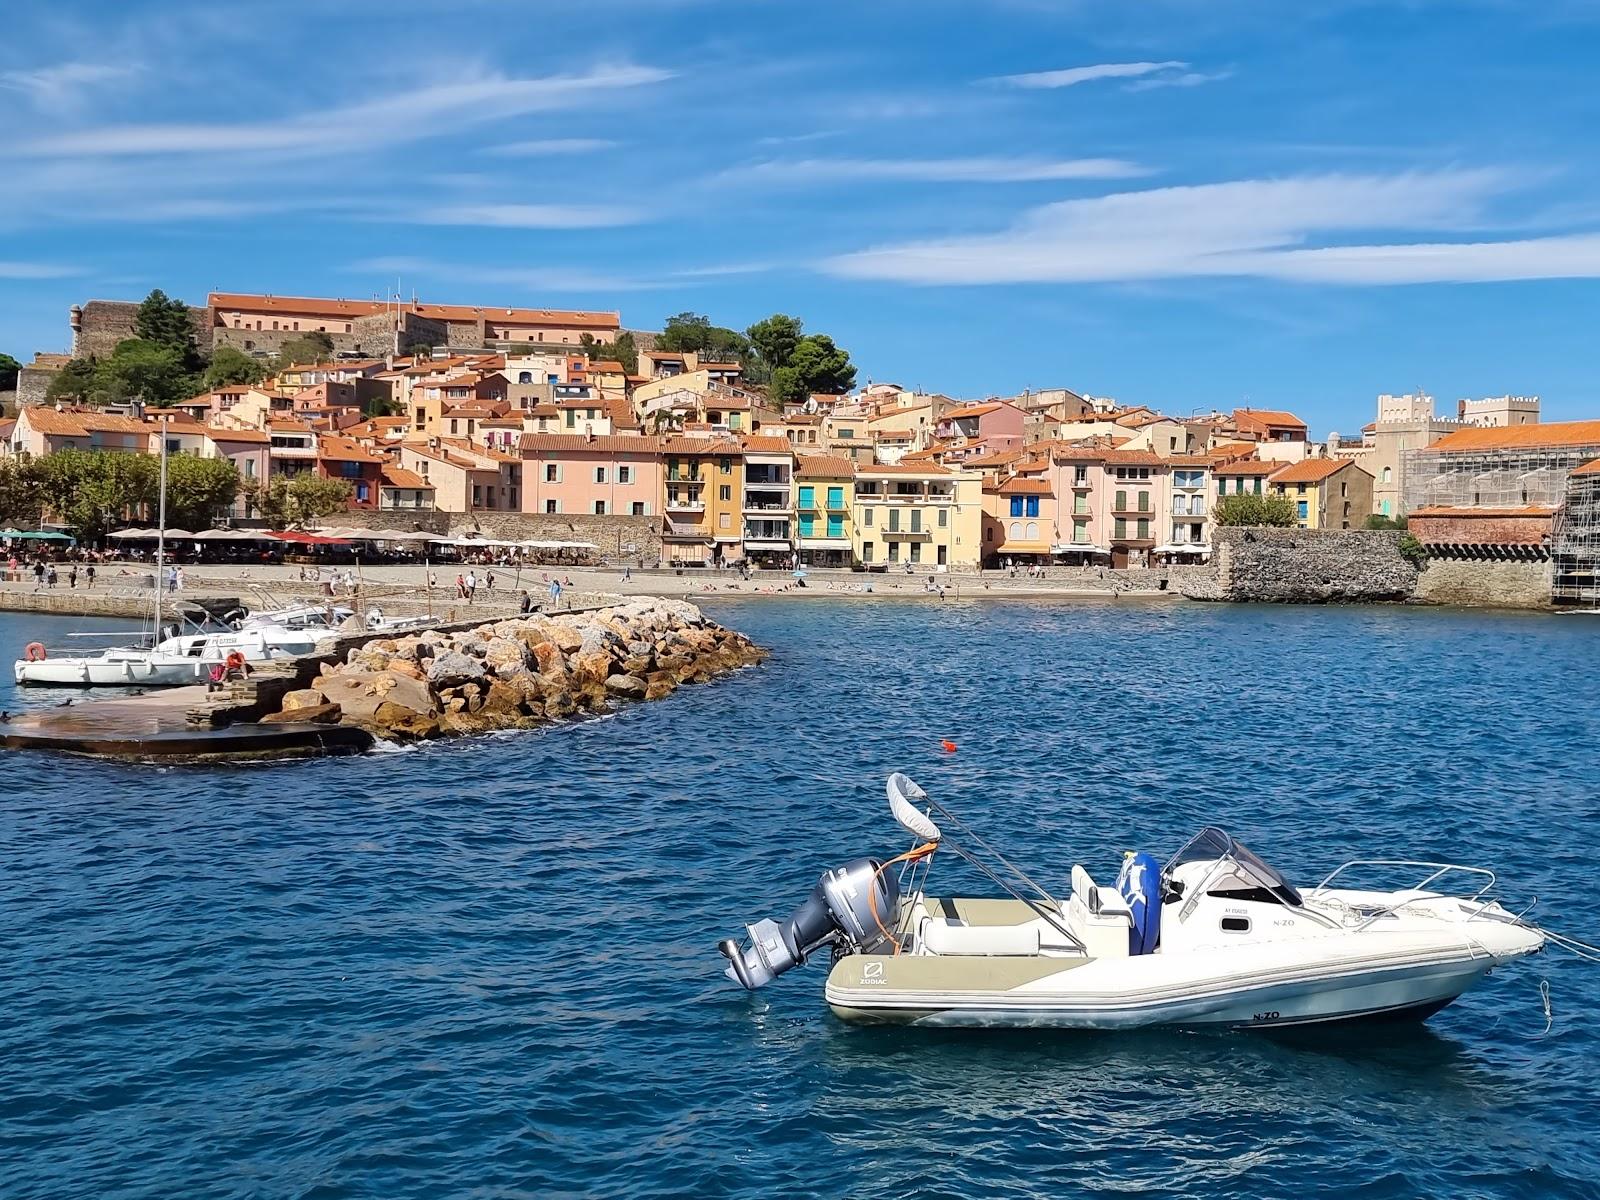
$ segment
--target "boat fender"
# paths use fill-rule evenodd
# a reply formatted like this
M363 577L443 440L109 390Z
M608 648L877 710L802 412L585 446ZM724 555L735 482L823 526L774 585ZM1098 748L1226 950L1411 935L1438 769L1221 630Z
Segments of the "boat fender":
M1117 888L1128 904L1132 917L1129 939L1129 956L1149 954L1155 950L1159 939L1161 902L1159 885L1161 868L1153 856L1144 852L1128 852L1116 882Z
M43 644L36 641L28 644L25 648L25 660L31 662L40 662L47 659L47 651Z

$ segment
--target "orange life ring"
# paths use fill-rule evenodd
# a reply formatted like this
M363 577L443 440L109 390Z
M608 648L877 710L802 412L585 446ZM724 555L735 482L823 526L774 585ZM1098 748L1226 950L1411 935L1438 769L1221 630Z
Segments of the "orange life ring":
M46 647L41 643L36 641L28 644L25 648L25 657L27 661L32 662L44 661L47 656Z
M236 670L241 669L245 666L246 660L244 655L240 652L236 650L228 654L225 661L225 666L231 670Z

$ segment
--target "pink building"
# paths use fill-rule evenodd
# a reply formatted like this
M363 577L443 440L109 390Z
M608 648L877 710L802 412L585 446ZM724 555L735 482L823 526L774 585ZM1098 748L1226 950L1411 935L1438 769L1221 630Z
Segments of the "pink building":
M520 452L523 459L525 511L535 513L651 516L658 513L665 486L660 441L654 437L620 434L587 437L580 435L527 433L520 438Z
M992 452L1020 448L1024 441L1024 427L1026 415L1021 409L1005 401L988 401L952 409L942 414L935 425L934 436L941 441L952 443L955 447L980 446Z
M148 452L151 426L129 417L93 412L64 411L42 406L23 406L18 414L9 438L13 454L25 453L37 458L65 449Z

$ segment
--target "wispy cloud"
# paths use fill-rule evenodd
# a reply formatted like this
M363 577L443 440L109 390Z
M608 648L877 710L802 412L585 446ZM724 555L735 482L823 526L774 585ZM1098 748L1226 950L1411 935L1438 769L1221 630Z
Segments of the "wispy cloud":
M1230 69L1209 73L1194 71L1158 74L1132 81L1124 86L1124 91L1137 92L1171 87L1182 88L1190 88L1213 82L1218 82L1231 78L1233 73Z
M617 147L620 143L605 139L583 138L564 138L560 139L539 139L502 144L486 148L483 152L490 155L505 157L533 157L579 155L594 153Z
M1481 227L1487 202L1525 182L1515 171L1452 170L1380 176L1335 174L1157 189L1056 203L1031 210L1002 232L891 245L836 257L823 265L832 274L922 284L968 284L1135 281L1193 277L1250 277L1343 284L1459 282L1600 275L1600 234L1585 232L1531 239L1452 241L1447 235ZM1412 233L1389 244L1307 245L1352 234L1397 231ZM1414 236L1420 230L1436 235L1426 240Z
M400 143L527 113L567 108L593 101L599 95L656 84L671 78L671 73L657 68L625 65L600 67L578 74L523 79L492 74L473 80L407 88L366 102L268 121L221 123L126 124L76 130L23 141L13 152L38 157L102 157L223 153L283 153L330 152Z
M1147 76L1160 72L1184 71L1190 66L1187 62L1177 61L1108 63L1037 72L992 77L985 82L1023 89L1058 89L1106 79L1123 79Z
M21 93L38 109L55 112L81 107L85 92L101 85L127 80L141 71L141 65L134 63L113 64L85 62L68 62L50 66L0 72L0 89Z
M572 229L612 227L641 223L646 217L641 210L620 206L598 205L515 204L456 204L422 210L408 219L424 224L535 229Z
M826 186L830 184L860 181L946 182L991 182L996 183L1133 178L1151 173L1139 164L1111 158L1058 159L1001 157L964 157L935 159L826 159L772 160L731 168L721 174L720 179L766 184Z
M39 280L74 277L85 273L81 268L53 264L12 261L0 261L0 279L21 280Z

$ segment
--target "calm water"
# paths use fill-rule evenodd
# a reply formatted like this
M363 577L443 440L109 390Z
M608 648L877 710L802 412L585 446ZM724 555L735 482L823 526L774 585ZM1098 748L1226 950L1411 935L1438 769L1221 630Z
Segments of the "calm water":
M904 768L1062 889L1075 859L1109 882L1124 847L1168 853L1201 823L1220 822L1298 879L1357 855L1444 857L1490 865L1556 929L1600 935L1589 899L1600 840L1600 620L1369 609L961 605L922 602L726 603L714 611L775 649L768 666L588 725L335 762L160 771L10 755L0 833L0 1196L41 1197L1058 1196L1592 1196L1600 1194L1600 968L1549 955L1500 974L1424 1026L1277 1041L1247 1034L967 1035L849 1029L825 1014L820 963L749 997L723 982L714 943L750 919L787 914L826 866L905 846L884 810L882 776ZM3 656L45 631L41 621L2 617ZM957 864L939 863L935 883L976 889ZM1551 983L1555 1023L1546 1035L1539 980Z

